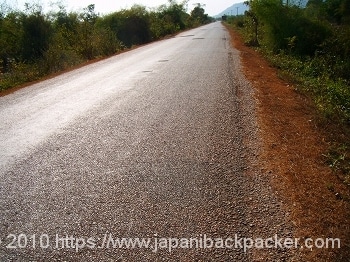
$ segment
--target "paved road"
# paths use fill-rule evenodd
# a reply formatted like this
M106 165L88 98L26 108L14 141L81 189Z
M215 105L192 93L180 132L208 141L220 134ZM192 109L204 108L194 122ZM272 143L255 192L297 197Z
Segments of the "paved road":
M247 261L253 260L264 254L271 258L282 259L288 255L286 251L246 252L239 248L210 248L210 240L215 238L271 236L275 234L289 235L290 231L284 220L284 214L269 185L255 165L259 143L257 132L252 89L240 72L239 52L231 47L228 33L219 22L178 34L173 38L148 45L42 82L0 98L0 238L0 261ZM111 244L119 237L151 238L151 248L117 249ZM162 238L174 238L170 244L183 247L169 251L169 244ZM109 240L110 246L103 245L106 235ZM79 243L85 248L77 249L76 237ZM159 251L152 250L157 240ZM187 248L190 237L192 248Z

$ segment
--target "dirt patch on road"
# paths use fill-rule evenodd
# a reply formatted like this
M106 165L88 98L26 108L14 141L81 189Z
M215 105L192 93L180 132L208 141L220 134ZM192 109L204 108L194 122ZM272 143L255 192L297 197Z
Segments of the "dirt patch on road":
M341 249L319 249L315 248L311 251L304 248L296 251L296 257L290 261L349 261L350 253L350 203L339 198L338 191L347 194L348 190L327 165L322 155L326 153L329 146L328 142L329 132L318 126L317 113L310 99L296 92L292 84L279 78L277 70L269 65L267 61L256 51L244 45L242 38L229 27L233 46L240 51L244 74L254 87L258 104L258 118L260 131L263 142L261 161L261 167L265 174L269 174L275 190L285 204L295 228L294 236L302 239L311 238L341 238Z

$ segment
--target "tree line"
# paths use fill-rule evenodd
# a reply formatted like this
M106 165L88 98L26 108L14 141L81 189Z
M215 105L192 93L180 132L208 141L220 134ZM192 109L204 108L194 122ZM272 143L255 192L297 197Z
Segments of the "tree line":
M67 12L65 5L58 5L58 11L45 13L40 5L35 5L25 4L25 11L9 10L2 5L0 11L0 91L26 82L35 80L48 74L66 69L92 59L109 56L136 45L144 44L189 28L193 28L212 21L201 6L197 6L188 14L186 8L186 2L178 3L173 0L169 0L167 4L162 5L155 9L151 10L143 6L135 5L131 8L118 11L102 16L96 13L94 4L89 5L80 12Z
M229 17L228 22L241 29L247 40L247 44L258 47L267 55L272 63L286 72L307 91L312 94L318 107L328 116L339 119L350 124L350 0L310 0L305 3L295 0L250 0L245 3L250 7L244 16Z

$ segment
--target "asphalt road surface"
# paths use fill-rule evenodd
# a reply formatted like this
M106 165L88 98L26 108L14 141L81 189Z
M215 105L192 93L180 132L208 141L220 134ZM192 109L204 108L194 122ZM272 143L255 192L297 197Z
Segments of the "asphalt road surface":
M259 237L290 236L292 231L285 219L285 212L256 162L259 151L259 140L256 122L254 92L240 70L239 53L230 44L229 34L219 22L178 34L173 38L153 43L30 86L0 99L0 261L257 261L263 256L276 261L288 260L289 250L271 248L267 250L244 249L239 243L235 245L234 239ZM117 238L143 238L151 243L149 247L119 248Z

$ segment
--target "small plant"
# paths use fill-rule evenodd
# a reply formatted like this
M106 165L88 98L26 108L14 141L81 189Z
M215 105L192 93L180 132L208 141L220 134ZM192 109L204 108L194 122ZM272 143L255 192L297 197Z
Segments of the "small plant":
M346 160L346 156L347 146L345 145L339 145L341 146L331 148L327 154L323 156L325 156L326 157L328 165L333 169L335 170L339 170L342 165L342 163Z

